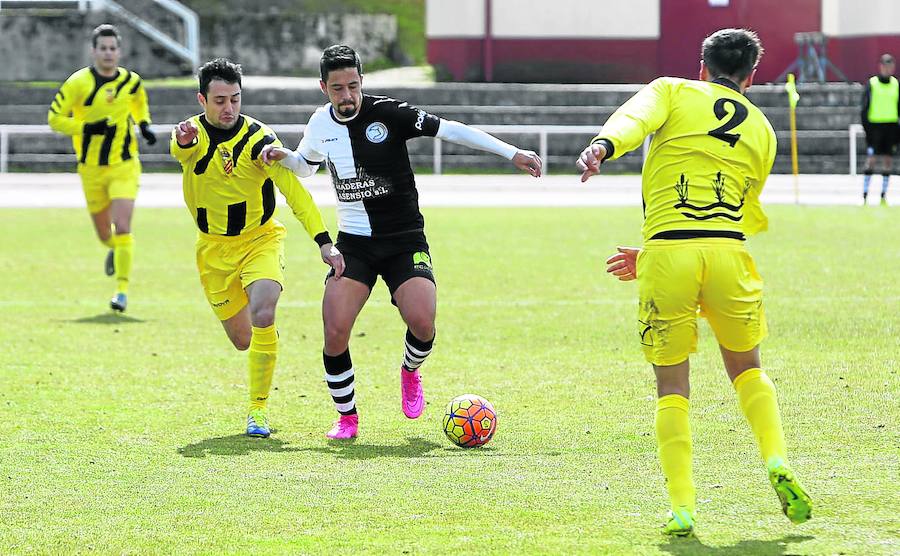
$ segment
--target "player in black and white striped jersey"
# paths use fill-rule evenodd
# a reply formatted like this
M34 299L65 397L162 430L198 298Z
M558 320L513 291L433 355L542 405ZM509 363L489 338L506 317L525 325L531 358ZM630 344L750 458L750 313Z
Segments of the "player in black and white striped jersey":
M323 163L329 167L336 196L339 233L336 246L345 257L346 268L341 278L328 275L322 307L325 333L324 362L329 390L341 416L327 436L340 439L356 437L358 424L349 341L352 327L379 275L385 281L407 327L401 375L402 412L409 418L417 418L425 407L419 368L431 352L435 334L436 292L435 280L406 141L414 137L431 136L496 154L510 160L517 168L539 178L543 161L532 151L521 150L482 131L455 121L443 119L396 99L363 94L361 61L353 49L341 44L325 49L320 64L321 88L330 101L312 115L296 151L269 145L261 153L265 162L279 161L301 177L311 176Z

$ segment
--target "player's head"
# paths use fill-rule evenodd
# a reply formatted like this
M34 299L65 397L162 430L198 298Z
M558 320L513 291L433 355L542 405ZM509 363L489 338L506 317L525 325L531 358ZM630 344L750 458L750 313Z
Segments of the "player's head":
M320 63L320 73L321 77L320 86L323 92L329 99L334 110L343 117L349 117L356 114L361 104L362 92L362 72L360 58L353 49L345 45L333 45L324 50Z
M895 59L891 54L885 53L880 56L879 61L879 72L881 76L887 77L893 75L895 71Z
M117 68L120 57L120 48L121 38L118 30L115 26L108 24L102 24L95 28L92 33L92 49L91 53L94 67L104 73L111 72Z
M211 125L223 129L230 129L237 123L240 114L241 100L241 81L242 73L241 66L225 58L218 58L208 62L201 66L198 73L199 83L198 101L204 109L206 118Z
M764 51L760 41L756 33L750 30L729 28L720 30L706 37L702 44L701 55L702 55L700 79L710 81L720 78L728 79L739 85L743 90L750 86L758 63Z

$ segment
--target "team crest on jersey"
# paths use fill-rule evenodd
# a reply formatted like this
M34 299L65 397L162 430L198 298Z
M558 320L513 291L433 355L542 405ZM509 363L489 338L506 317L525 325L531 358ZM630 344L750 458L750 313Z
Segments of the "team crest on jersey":
M105 88L106 101L110 104L114 102L115 98L115 90L111 87L110 87Z
M231 175L234 167L233 160L231 153L224 146L220 146L218 150L223 162L223 169L226 175Z
M382 122L372 122L366 129L366 136L369 141L373 143L380 143L386 140L388 136L388 129Z

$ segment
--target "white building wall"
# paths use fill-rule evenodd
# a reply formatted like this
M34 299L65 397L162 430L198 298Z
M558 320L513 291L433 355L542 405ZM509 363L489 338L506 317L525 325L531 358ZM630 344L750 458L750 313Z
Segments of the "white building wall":
M485 0L426 0L426 38L452 38L483 37L485 33Z
M892 35L900 34L900 1L896 0L822 0L822 31L827 35L833 37Z
M574 38L602 39L629 38L654 39L660 36L660 0L492 0L491 22L493 36L497 38ZM430 38L483 37L485 26L485 0L426 0L426 36Z

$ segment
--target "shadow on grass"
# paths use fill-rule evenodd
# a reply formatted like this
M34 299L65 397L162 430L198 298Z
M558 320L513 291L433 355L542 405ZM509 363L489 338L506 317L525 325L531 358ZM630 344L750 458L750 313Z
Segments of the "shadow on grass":
M105 312L89 317L84 317L76 319L64 320L63 322L82 324L117 324L140 323L146 322L142 319L136 318L118 313L110 312Z
M208 455L221 455L225 456L246 455L253 451L274 452L290 452L303 451L300 449L288 447L288 442L275 438L252 438L243 433L234 435L210 438L179 448L178 453L185 457L192 458L202 458Z
M247 437L244 433L228 436L211 438L179 448L178 453L185 457L194 458L202 458L208 455L220 455L225 456L246 455L253 451L274 452L314 452L331 455L339 459L363 460L384 457L405 458L422 457L434 450L440 448L439 444L416 437L406 438L406 445L381 445L363 444L356 441L329 441L327 446L317 447L291 447L288 442L272 437L265 439Z
M659 546L660 550L679 556L709 555L724 556L742 556L746 555L763 556L779 556L787 554L797 554L796 549L789 548L789 544L803 542L815 538L807 535L791 535L782 538L768 541L760 540L746 540L730 546L716 547L704 545L697 537L683 538L673 538Z

